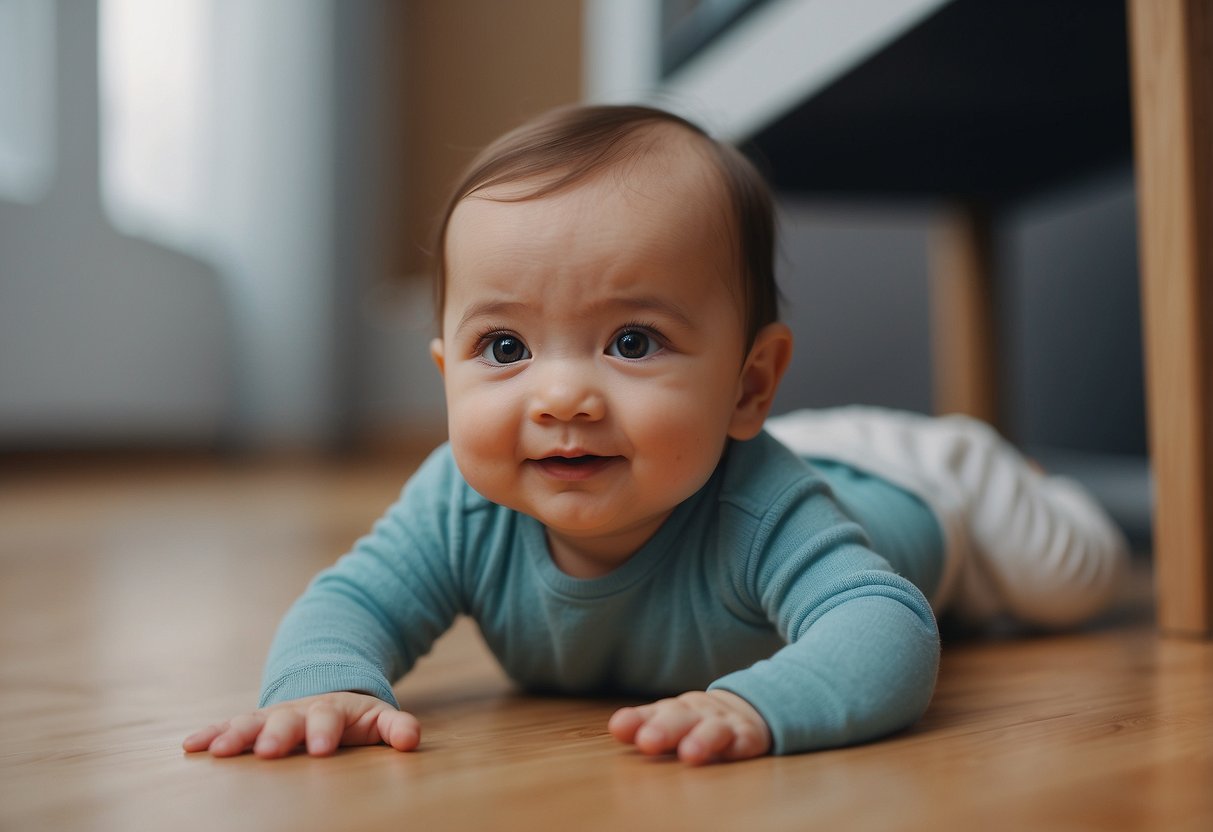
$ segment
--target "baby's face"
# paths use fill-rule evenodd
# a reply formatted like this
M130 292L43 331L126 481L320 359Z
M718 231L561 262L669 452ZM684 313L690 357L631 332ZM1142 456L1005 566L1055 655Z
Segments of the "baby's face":
M724 210L698 159L684 159L657 175L643 163L629 176L611 172L542 198L509 203L471 197L456 208L448 228L446 298L441 338L434 343L435 358L444 374L451 445L460 470L473 488L488 499L535 517L546 527L557 564L578 571L567 555L591 553L604 568L622 561L648 539L676 505L696 492L710 477L732 428L745 350L739 283Z

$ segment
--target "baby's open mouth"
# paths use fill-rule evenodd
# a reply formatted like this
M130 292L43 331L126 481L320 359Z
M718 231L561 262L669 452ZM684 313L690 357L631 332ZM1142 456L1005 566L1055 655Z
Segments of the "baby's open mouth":
M548 475L560 479L571 480L584 479L593 476L611 466L614 462L619 461L623 457L586 454L574 456L550 456L533 460L535 464Z

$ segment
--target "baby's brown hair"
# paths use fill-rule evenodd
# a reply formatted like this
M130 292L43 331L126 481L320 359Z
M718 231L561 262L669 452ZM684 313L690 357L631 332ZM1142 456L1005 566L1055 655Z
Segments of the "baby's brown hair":
M768 184L751 162L736 147L717 141L692 122L657 108L635 105L568 106L544 113L496 139L473 159L447 201L436 235L435 303L440 320L444 308L446 273L445 239L451 216L459 203L473 194L498 186L534 179L539 183L521 194L491 198L503 201L520 201L539 198L573 185L603 169L644 153L649 145L636 139L662 125L683 129L701 141L730 201L729 212L734 235L733 245L742 279L747 346L764 326L778 320L778 293L774 278L774 222L772 200Z

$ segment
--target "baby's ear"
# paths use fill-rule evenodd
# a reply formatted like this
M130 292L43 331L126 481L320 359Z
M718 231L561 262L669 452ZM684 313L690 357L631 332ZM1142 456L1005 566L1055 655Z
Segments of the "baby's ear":
M430 343L430 355L440 373L444 375L445 371L444 350L444 341L440 338L433 338Z
M786 370L792 354L793 336L787 325L777 322L769 324L759 331L749 352L738 382L737 401L729 429L729 437L741 440L753 438L761 431L771 407L781 379Z

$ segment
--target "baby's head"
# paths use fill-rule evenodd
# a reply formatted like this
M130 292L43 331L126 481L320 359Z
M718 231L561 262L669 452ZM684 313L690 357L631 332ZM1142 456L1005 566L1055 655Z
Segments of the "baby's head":
M662 156L693 153L703 165L703 199L717 202L720 223L715 227L729 248L739 305L746 318L747 347L762 327L778 319L778 292L774 275L774 224L772 200L766 181L752 163L733 146L713 139L696 125L669 112L644 106L607 106L566 107L549 111L498 138L475 157L452 192L440 225L436 244L435 295L438 318L441 323L445 307L447 274L447 230L454 210L464 199L494 191L493 199L527 200L543 197L613 170L620 177L648 162L660 165Z
M771 201L763 179L743 156L675 116L643 107L584 107L554 111L502 137L478 156L450 200L439 239L437 291L441 330L431 349L445 380L452 451L465 478L481 495L541 520L558 564L577 575L608 569L640 547L674 508L708 481L729 438L748 439L759 433L792 347L788 329L777 322Z

